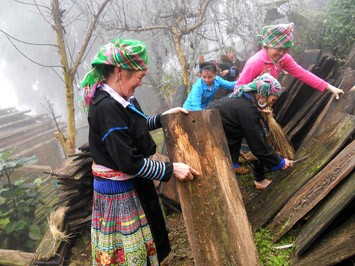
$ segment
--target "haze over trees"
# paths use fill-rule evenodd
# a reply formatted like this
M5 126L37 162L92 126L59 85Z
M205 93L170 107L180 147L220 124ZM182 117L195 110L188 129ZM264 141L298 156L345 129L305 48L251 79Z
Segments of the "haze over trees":
M75 152L75 128L87 122L85 117L76 102L80 93L80 82L89 67L92 58L100 45L119 37L141 39L147 43L150 57L150 69L142 87L136 93L147 113L153 113L170 106L176 87L183 86L189 88L196 78L193 69L199 54L205 55L206 59L217 58L226 46L235 45L239 59L245 60L257 50L257 36L263 25L293 21L296 25L295 39L296 45L295 52L310 45L318 48L323 42L334 48L339 55L344 54L354 41L354 19L352 15L354 8L351 0L331 1L331 14L327 12L327 1L284 0L276 1L209 0L205 1L189 0L182 1L174 0L100 1L75 1L71 0L33 1L13 1L7 0L2 2L0 30L2 37L0 43L3 48L0 55L1 75L13 83L20 105L32 109L36 112L44 112L41 106L47 97L53 103L55 115L67 122L68 132L60 136L68 153Z

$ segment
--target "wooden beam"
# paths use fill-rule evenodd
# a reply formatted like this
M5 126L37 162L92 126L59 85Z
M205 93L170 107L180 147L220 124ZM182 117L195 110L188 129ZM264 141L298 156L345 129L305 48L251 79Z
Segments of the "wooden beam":
M8 107L6 108L1 109L0 107L0 115L1 115L8 112L12 111L16 109L15 107Z
M52 167L51 166L37 165L26 165L28 166L23 166L20 168L19 169L20 171L31 172L43 172L43 173L47 171L48 172L50 172Z
M24 118L18 120L12 121L8 123L3 123L5 124L0 125L0 129L6 128L11 126L12 127L25 122L30 122L37 119L38 118L46 116L42 114L43 115L28 116L24 116Z
M355 140L344 149L328 164L315 176L300 189L298 190L278 213L271 222L269 226L270 231L273 233L273 241L277 241L315 206L336 186L351 172L354 170L355 164Z
M294 256L291 259L291 265L296 266L323 265L335 265L355 255L354 241L355 237L355 213L353 212L351 216L341 224L337 226L334 230L327 232L322 238L318 240L316 245L303 256L300 257Z
M354 201L355 197L355 173L352 173L351 175L341 182L329 196L320 203L316 213L313 213L306 223L302 228L296 239L295 244L296 248L294 253L298 256L303 255L308 249L318 238L323 232L326 232L326 230L333 221L344 209L348 207L350 203Z
M355 117L348 115L334 119L325 120L319 126L318 130L309 141L302 146L296 154L296 159L308 155L310 156L305 160L300 162L290 169L279 173L268 188L259 193L252 201L248 202L247 207L249 218L254 230L256 230L267 223L287 202L292 196L299 189L324 167L328 162L339 150L353 134L355 125Z
M184 182L176 181L182 210L192 252L196 265L259 265L256 248L244 206L242 197L232 165L230 154L218 110L212 109L192 112L188 114L179 113L163 116L162 120L167 150L172 162L183 162L189 164L200 172L201 176L190 182Z
M22 150L27 149L26 147L29 143L37 141L38 142L43 142L44 139L50 139L54 138L54 128L49 128L51 129L46 130L34 135L30 135L23 138L19 140L13 139L12 139L6 143L1 143L0 148L0 152L13 147L16 147L14 154L19 150ZM62 126L61 129L64 129L64 126Z
M70 179L78 173L86 172L87 169L83 169L85 165L89 165L93 163L91 157L85 157L80 160L76 160L76 158L74 157L69 157L62 165L55 167L53 167L51 174L59 178Z
M19 266L25 265L29 265L33 257L33 253L23 252L18 250L14 250L0 249L0 265L14 266L18 265Z
M4 132L1 134L0 135L0 139L2 140L7 138L12 137L18 134L20 135L21 134L28 135L26 134L32 133L30 132L39 128L43 131L43 129L46 125L48 129L49 128L52 128L49 125L51 121L52 120L48 118L40 122L35 123L11 130L8 130L8 132Z
M262 191L252 200L246 206L250 221L255 231L262 226L269 222L272 217L283 207L296 191L300 188L328 163L342 148L350 137L354 134L355 128L355 116L344 113L344 110L354 96L354 93L348 92L355 81L355 71L351 70L344 71L341 88L345 90L345 94L341 96L341 100L336 101L333 96L329 103L329 107L324 115L322 120L315 124L308 134L297 152L296 157L300 158L304 156L309 155L308 159L297 164L292 168L288 170L280 172L268 188Z
M7 112L4 114L0 116L0 122L3 123L9 120L14 120L14 118L21 117L21 116L23 117L25 113L31 112L31 110L20 111L14 110L15 111Z

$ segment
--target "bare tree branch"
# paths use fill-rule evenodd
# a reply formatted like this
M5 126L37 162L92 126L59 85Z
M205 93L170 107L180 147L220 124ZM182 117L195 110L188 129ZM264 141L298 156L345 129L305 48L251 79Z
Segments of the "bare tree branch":
M4 33L8 38L8 39L10 38L17 41L22 43L24 44L38 46L52 46L56 48L57 48L57 45L53 44L47 44L39 43L35 43L23 41L14 37L6 32L0 29L0 32Z
M70 75L73 80L77 71L77 69L80 64L81 60L88 45L90 39L94 30L99 17L103 11L105 7L110 1L111 0L105 0L101 5L98 10L93 20L90 25L85 37L83 43L79 52L76 58L73 66L70 72Z
M33 63L43 67L47 67L51 68L58 67L60 68L62 66L57 66L53 65L55 66L44 65L33 60L24 54L12 41L8 36L7 38L18 52L27 59Z
M49 10L47 11L50 11L50 8L47 7L42 5L38 5L36 1L37 0L33 0L38 11L41 15L44 20L50 25L53 27L52 23L48 20L46 16L44 15L39 7L41 7Z
M21 1L17 0L13 0L16 2L21 4L28 5L33 6L31 5L42 6L40 7L50 9L46 6L42 5L37 5L36 3L34 4L28 3Z

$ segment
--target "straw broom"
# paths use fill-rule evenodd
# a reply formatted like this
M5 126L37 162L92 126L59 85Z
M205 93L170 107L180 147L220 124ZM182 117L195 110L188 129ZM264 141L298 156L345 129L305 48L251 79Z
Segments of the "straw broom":
M277 122L274 118L272 114L273 113L270 113L266 114L268 126L269 126L269 132L268 141L269 143L275 150L278 153L283 157L292 160L296 159L295 158L295 151L287 136L280 125Z

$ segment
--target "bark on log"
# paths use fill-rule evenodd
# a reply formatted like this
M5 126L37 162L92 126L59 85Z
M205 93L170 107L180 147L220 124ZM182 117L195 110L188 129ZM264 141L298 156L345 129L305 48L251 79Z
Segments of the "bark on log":
M162 117L163 128L169 156L172 162L185 162L199 171L201 175L191 182L176 182L183 214L194 259L197 265L258 265L257 252L244 206L242 197L238 186L220 117L217 110L206 110L188 113L170 114Z
M273 240L276 241L279 239L315 206L340 182L350 173L353 171L355 164L355 140L339 153L335 159L334 159L326 166L314 177L292 196L292 197L283 208L279 211L270 224L269 228L273 234Z
M16 266L16 265L20 266L25 265L29 265L33 257L33 253L24 252L17 250L12 250L0 249L0 265Z
M355 199L355 173L353 173L348 177L337 186L334 192L321 203L317 211L307 222L297 237L295 243L296 248L294 253L298 256L303 255L306 251L325 230L338 215Z

